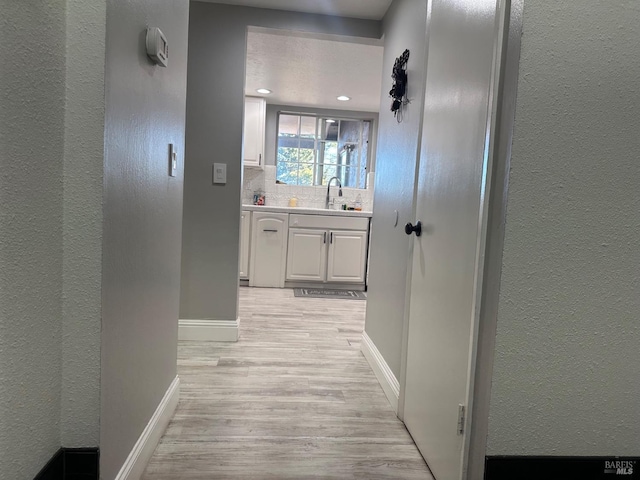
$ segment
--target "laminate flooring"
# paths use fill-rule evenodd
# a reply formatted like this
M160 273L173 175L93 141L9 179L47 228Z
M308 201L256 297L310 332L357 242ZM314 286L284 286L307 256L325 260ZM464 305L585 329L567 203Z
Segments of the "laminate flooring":
M143 480L266 479L433 479L405 427L396 417L373 373L359 349L364 323L366 301L355 300L295 298L291 289L265 289L242 287L240 291L240 340L236 343L202 342L180 342L178 352L178 373L181 379L180 401L175 415L146 469Z

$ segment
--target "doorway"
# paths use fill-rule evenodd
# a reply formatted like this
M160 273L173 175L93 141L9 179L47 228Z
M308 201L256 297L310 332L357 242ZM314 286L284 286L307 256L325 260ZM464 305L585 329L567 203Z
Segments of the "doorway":
M521 8L510 1L476 2L477 15L461 16L455 6L442 2L429 2L427 71L419 173L416 191L415 240L411 265L409 302L406 324L403 371L401 381L401 415L420 450L438 480L481 479L488 412L484 403L490 388L491 332L495 332L495 317L488 316L484 303L490 307L497 297L504 205L507 154L512 130L513 104L505 100L505 92L515 95L516 75L506 76L507 58L512 64L514 44L508 45L509 29L521 28L509 22L513 8Z

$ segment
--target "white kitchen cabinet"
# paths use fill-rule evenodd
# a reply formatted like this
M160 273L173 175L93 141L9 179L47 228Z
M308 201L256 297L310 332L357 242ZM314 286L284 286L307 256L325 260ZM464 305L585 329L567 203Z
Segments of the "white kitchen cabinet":
M329 233L329 242L327 271L326 278L327 282L346 283L364 283L365 278L367 251L367 231L341 231L331 230Z
M283 288L285 279L288 232L288 214L263 212L253 212L251 223L251 243L249 265L249 286Z
M328 234L326 230L299 228L290 228L288 238L287 271L286 279L293 281L314 281L323 282L325 278Z
M251 221L251 212L247 211L242 211L241 214L240 237L240 250L239 273L240 279L249 279L249 264Z
M368 244L368 234L369 220L365 218L356 218L291 214L289 220L289 231L286 280L290 282L315 282L331 284L365 284L365 279Z
M264 146L265 128L266 102L263 98L255 97L245 97L244 111L243 152L243 163L245 167L263 168L264 162Z

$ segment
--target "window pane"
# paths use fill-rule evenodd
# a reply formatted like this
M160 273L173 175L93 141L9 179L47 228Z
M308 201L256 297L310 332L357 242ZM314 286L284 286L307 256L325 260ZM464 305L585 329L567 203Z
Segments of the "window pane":
M340 149L340 153L339 164L345 166L358 167L358 150L356 145L343 145Z
M319 144L321 149L321 157L318 159L319 163L330 164L336 164L338 159L337 150L337 142L331 142L323 142Z
M298 180L298 184L306 186L313 186L314 163L299 163Z
M344 187L348 187L357 188L359 179L357 173L357 168L342 167L341 172L341 180Z
M296 149L299 147L299 138L294 136L295 137L291 137L281 136L278 139L278 147L284 147Z
M357 188L361 188L362 189L366 188L366 181L367 169L363 166L360 170Z
M277 180L283 183L294 185L298 184L298 163L284 162L278 161L277 166Z
M338 175L337 174L337 167L334 165L323 165L322 185L327 185L329 180L333 177Z
M360 138L360 127L361 121L341 120L340 123L340 136L339 141L342 143L358 143Z
M333 141L337 141L338 134L339 122L337 121L331 122L327 122L326 119L322 119L321 124L320 135L320 139L323 140Z
M298 162L298 148L288 147L278 147L277 154L277 163L284 162Z
M300 148L299 151L299 161L305 163L309 163L313 164L315 160L314 153L315 155L315 150L312 148Z
M315 139L316 133L316 118L308 116L302 116L301 119L300 136L303 138L308 138Z
M278 132L279 136L297 136L298 134L299 121L300 117L297 115L291 115L281 114L279 117L279 130Z
M366 176L368 172L370 167L369 162L369 134L370 130L371 122L367 121L363 123L363 129L361 149L361 160L360 183L359 188L366 188Z
M279 114L277 146L277 181L294 185L326 185L330 178L337 176L344 187L366 188L367 163L369 151L368 144L371 122L358 120L348 120L299 114Z

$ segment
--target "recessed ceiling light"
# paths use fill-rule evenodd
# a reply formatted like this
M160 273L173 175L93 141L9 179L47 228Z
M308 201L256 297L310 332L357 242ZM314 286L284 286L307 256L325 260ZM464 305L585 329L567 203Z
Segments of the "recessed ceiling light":
M337 122L333 119L326 119L326 123L334 123Z
M343 95L337 97L337 100L342 101L349 101L350 99L350 97Z
M261 94L268 94L272 93L272 91L268 89L264 88L260 88L256 90L256 91Z

